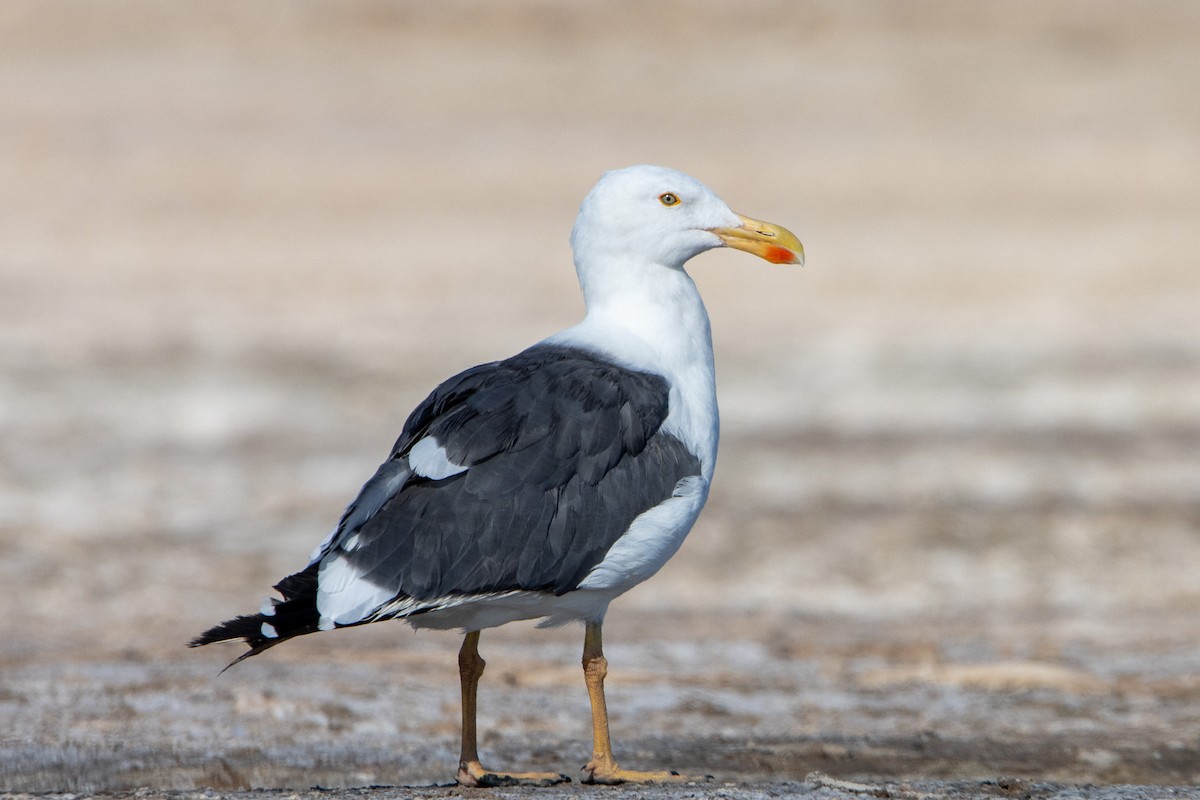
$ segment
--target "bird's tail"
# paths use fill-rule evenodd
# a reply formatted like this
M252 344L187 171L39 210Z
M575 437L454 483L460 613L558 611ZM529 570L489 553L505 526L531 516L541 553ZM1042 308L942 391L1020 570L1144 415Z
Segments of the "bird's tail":
M259 613L239 616L214 626L191 641L188 646L195 647L226 640L243 639L250 649L228 665L225 669L288 639L318 631L319 616L316 603L318 563L312 563L304 570L284 578L274 587L284 599L269 598Z

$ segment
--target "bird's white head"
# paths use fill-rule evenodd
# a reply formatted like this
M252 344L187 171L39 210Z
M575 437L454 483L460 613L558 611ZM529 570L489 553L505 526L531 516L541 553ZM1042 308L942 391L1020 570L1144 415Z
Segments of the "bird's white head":
M660 166L639 165L605 173L584 199L570 239L581 278L585 264L624 261L681 269L687 260L704 251L723 246L744 250L774 263L803 264L803 247L794 235L782 227L737 215L705 185L686 174Z

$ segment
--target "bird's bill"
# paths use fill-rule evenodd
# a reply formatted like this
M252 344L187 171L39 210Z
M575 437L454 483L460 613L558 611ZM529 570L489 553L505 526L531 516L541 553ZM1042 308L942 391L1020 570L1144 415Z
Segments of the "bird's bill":
M742 225L735 227L715 228L710 231L718 236L726 246L751 253L775 264L792 264L803 265L804 261L803 245L793 233L778 225L738 215Z

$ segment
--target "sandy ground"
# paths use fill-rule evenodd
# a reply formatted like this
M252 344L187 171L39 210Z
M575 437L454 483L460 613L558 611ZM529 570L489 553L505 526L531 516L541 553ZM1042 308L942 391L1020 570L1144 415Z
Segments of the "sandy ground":
M410 408L452 371L517 350L580 316L566 236L582 195L604 168L662 162L700 176L739 211L788 225L806 242L809 266L785 271L732 252L706 254L691 266L714 321L724 428L717 482L709 507L682 552L659 576L614 604L606 631L615 744L624 763L715 777L692 787L544 790L539 797L1180 797L1200 782L1200 302L1195 236L1200 213L1200 6L1188 2L643 3L69 3L0 3L0 587L0 790L23 793L270 797L453 796L434 785L450 778L457 752L456 637L386 625L299 640L217 677L237 648L184 649L187 639L214 622L255 608L270 583L299 566L385 452ZM480 742L490 764L576 773L590 746L577 631L515 626L486 634Z

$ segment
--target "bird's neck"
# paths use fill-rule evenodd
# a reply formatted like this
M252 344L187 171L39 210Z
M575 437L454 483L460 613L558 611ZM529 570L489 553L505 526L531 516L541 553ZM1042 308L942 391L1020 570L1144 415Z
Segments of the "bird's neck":
M665 374L676 370L700 367L712 371L712 350L710 326L706 310L693 280L680 268L624 262L605 265L602 270L580 271L580 280L588 313L582 325L614 335L632 336L643 346L636 348L615 344L625 352L643 351L643 357L649 360L645 367Z
M715 458L718 423L711 331L707 313L694 282L682 269L652 264L608 264L593 273L580 268L580 278L588 313L581 323L549 338L546 343L583 347L630 368L663 375L671 384L672 412L666 424L700 456L706 479L710 479Z

